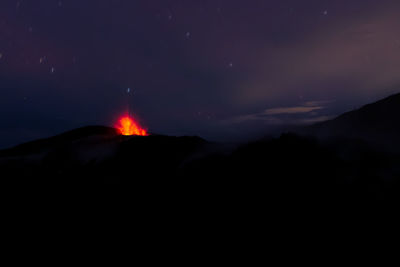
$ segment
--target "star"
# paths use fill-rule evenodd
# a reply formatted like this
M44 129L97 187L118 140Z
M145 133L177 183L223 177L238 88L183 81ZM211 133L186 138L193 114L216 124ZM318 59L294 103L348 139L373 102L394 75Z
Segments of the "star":
M324 10L326 11L323 11L323 15L326 15L324 16L328 15L328 10Z

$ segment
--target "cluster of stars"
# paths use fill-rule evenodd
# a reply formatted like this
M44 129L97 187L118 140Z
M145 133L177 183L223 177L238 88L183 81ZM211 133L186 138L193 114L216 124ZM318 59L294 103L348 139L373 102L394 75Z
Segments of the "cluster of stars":
M45 56L43 56L38 59L39 64L43 64L47 62L47 57ZM50 66L49 72L50 74L54 74L56 72L56 68L54 66ZM17 1L16 4L16 9L18 10L20 9L22 5L22 1ZM34 29L32 25L29 25L27 29L28 29L28 32L32 34L34 31ZM57 6L61 8L63 6L63 2L61 0L57 2ZM0 53L0 60L3 58L4 54L2 53ZM26 64L30 64L30 60L25 60ZM76 62L76 58L74 56L73 60L74 64ZM25 98L24 100L26 100Z
M172 10L168 9L166 15L163 15L170 21L174 18L174 14ZM184 31L184 36L186 40L188 40L192 39L192 31L189 30L191 29L187 29L185 33ZM49 61L46 56L43 56L39 58L39 64L42 64L49 63ZM227 68L231 69L234 67L234 63L231 61L226 61L225 66ZM56 71L56 67L51 65L47 68L49 68L49 73L53 75ZM63 1L59 0L60 1L55 1L56 5L60 8L63 7ZM16 7L17 9L21 8L22 2L23 1L17 1L16 3ZM327 16L328 14L328 9L320 11L322 15ZM33 33L34 32L34 28L30 25L28 28L29 33ZM222 12L222 8L220 7L216 7L216 11L220 13ZM131 88L127 88L126 90L129 95L131 92ZM0 53L0 60L3 59L4 55L3 53ZM76 57L74 56L72 60L75 65L76 62ZM147 63L148 67L151 69L152 65L151 63ZM293 8L290 8L290 11L293 11Z
M192 39L192 31L188 30L184 33L184 35L186 40L188 40ZM171 21L174 17L172 10L168 10L166 16L169 21ZM44 56L39 58L39 64L43 64L48 61L47 60L46 56ZM50 74L55 74L56 70L55 66L50 66ZM234 67L234 63L228 61L227 65L224 65L229 68L231 68L230 69ZM59 0L61 1L56 2L58 7L63 7L63 1ZM21 7L22 3L21 1L17 1L16 5L17 9ZM28 29L29 33L33 33L34 30L33 26L29 26ZM328 15L328 10L323 10L322 13L324 16ZM222 10L221 7L217 7L216 10L219 14ZM76 59L74 56L73 61L74 65L76 63ZM1 52L0 55L0 61L3 57L3 55ZM130 92L130 88L128 88L127 90L129 94Z

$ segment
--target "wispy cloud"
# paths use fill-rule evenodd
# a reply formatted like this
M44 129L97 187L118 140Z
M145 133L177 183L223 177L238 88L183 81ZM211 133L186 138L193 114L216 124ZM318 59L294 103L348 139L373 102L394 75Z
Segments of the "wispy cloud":
M282 107L270 108L257 113L243 115L235 117L225 121L225 123L232 124L237 124L257 121L263 123L274 125L285 124L309 124L322 121L327 120L331 118L331 116L323 115L318 112L325 109L325 105L321 105L329 102L325 101L309 101L297 106L287 107Z
M314 111L323 109L323 107L321 106L296 106L294 107L285 107L268 109L263 112L264 115L272 115L289 114L293 114L308 113Z
M307 118L299 121L298 124L312 124L325 121L330 120L334 118L334 116L316 116L318 117Z

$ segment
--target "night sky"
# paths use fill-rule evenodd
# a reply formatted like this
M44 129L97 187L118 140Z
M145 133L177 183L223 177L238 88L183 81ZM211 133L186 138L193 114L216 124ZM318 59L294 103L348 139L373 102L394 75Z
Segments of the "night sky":
M116 119L129 108L150 132L173 135L196 135L219 141L250 137L256 134L267 134L269 130L284 126L310 123L323 120L400 91L400 0L150 0L0 0L0 147L7 147L23 141L49 136L78 127L89 125L113 125Z

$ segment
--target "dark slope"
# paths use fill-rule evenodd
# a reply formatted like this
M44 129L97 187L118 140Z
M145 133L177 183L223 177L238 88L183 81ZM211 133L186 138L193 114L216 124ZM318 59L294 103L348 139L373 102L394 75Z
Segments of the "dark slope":
M332 120L316 124L305 129L301 133L307 133L322 138L342 137L350 139L362 139L374 145L383 146L386 148L391 147L396 149L400 147L400 94L396 94L374 103L365 106L357 110L346 113Z
M0 151L0 165L2 181L12 182L16 181L33 183L70 184L78 183L83 184L124 183L132 183L155 176L168 175L174 174L181 164L205 152L211 145L201 138L195 137L174 137L158 135L142 136L120 136L114 128L98 126L91 126L70 131L60 135L23 144L13 148Z
M118 136L118 133L116 129L110 127L100 126L88 126L69 131L53 137L37 140L25 143L9 149L0 150L0 157L11 156L24 156L31 154L40 153L46 150L51 149L62 146L67 146L74 142L84 139L92 137L111 138Z
M316 206L320 209L325 209L327 205L345 207L371 206L377 203L398 203L400 196L400 153L394 153L376 149L358 138L380 136L385 141L390 141L389 135L395 140L400 127L396 124L398 110L399 94L341 116L334 120L316 125L306 129L328 136L343 136L347 138L327 142L311 137L303 137L289 133L275 139L266 139L241 145L231 150L221 149L222 145L210 143L198 137L177 137L154 135L144 137L140 136L119 136L113 128L101 127L89 127L76 130L51 138L25 144L12 149L0 152L0 183L27 183L53 189L54 185L64 188L71 184L73 189L85 186L119 184L132 195L137 196L143 201L155 201L159 203L173 198L180 202L197 203L208 203L213 206L224 205L231 207L241 206L246 210L258 210L269 203L275 203L276 207L285 206Z

